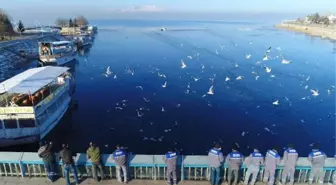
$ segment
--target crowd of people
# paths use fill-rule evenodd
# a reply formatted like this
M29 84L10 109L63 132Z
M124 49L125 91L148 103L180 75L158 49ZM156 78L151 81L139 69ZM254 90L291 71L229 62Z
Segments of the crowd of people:
M244 163L247 168L244 181L244 185L254 185L257 179L261 166L264 165L264 170L263 181L269 185L273 185L275 180L275 175L277 167L280 164L281 158L276 147L274 147L266 153L265 157L255 148L253 152L245 159L238 149L235 145L232 148L232 152L227 155L225 159L219 144L215 144L214 148L210 149L208 155L209 167L211 168L210 179L211 185L219 185L221 182L221 169L224 163L228 165L228 172L227 179L228 185L236 185L239 181L241 165ZM284 166L281 177L281 184L294 184L294 175L299 153L294 148L294 146L290 144L284 152L283 155ZM323 184L324 174L323 168L327 157L325 153L319 150L318 146L314 145L312 152L307 156L311 164L311 172L309 176L309 184L312 184L315 179L318 179L320 184ZM117 145L115 150L112 155L114 162L115 160L117 180L121 183L127 183L129 179L127 171L127 148ZM55 171L55 159L51 149L53 144L45 142L41 142L38 154L43 160L47 174L48 179L52 182L56 180L57 174ZM69 172L72 171L76 184L80 183L77 173L74 160L73 155L68 145L63 144L62 149L59 153L60 160L62 161L64 173L67 185L70 185ZM102 181L104 179L104 168L101 159L100 149L96 144L91 142L86 154L92 165L92 175L95 181L99 181L98 176L98 170ZM167 167L167 180L169 185L173 184L177 185L177 177L176 173L177 167L178 152L172 149L168 149L168 152L162 157ZM335 180L336 173L334 173L334 182ZM250 182L251 175L252 177Z

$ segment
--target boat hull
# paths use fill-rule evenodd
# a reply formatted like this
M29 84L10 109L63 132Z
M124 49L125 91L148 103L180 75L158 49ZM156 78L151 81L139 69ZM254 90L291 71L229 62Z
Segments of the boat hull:
M16 145L26 144L38 142L40 140L40 136L39 135L35 135L33 136L29 136L17 138L8 138L0 139L0 147L4 147Z

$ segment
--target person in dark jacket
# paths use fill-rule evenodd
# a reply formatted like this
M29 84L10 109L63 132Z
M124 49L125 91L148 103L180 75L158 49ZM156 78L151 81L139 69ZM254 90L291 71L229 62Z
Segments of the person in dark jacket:
M60 158L62 161L64 169L64 172L66 180L66 184L69 185L70 185L69 171L71 170L73 173L76 183L77 184L79 184L78 176L75 164L74 162L72 153L68 146L69 145L63 144L62 147L63 148L60 152Z
M172 149L168 149L168 151L163 157L163 159L167 167L167 181L169 185L172 185L171 178L172 176L173 180L174 185L178 184L177 183L176 169L177 163L177 158L178 156L176 151L175 153Z
M101 175L101 180L105 179L104 178L104 175L103 166L101 162L100 151L99 147L95 144L92 142L91 141L89 149L87 151L87 159L90 159L92 163L92 169L93 177L95 181L98 181L97 170L98 167Z
M42 158L49 181L54 182L56 178L55 167L55 162L54 153L53 155L51 148L52 150L52 142L49 143L41 141L40 144L39 142L40 147L38 151L38 155L41 159Z

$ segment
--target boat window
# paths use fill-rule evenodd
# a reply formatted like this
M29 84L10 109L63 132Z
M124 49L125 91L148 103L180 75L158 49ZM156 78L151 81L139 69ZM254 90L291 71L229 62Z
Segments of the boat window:
M20 128L30 128L35 127L35 120L33 119L21 119L20 118L19 123Z
M4 121L6 130L7 129L16 129L17 127L17 120L15 119L7 119L5 120Z
M38 125L42 125L48 118L48 115L46 111L45 112L37 117L37 123Z

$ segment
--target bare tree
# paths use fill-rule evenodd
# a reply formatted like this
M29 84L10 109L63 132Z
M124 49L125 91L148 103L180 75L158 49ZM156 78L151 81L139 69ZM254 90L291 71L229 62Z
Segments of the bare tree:
M82 26L87 26L88 24L88 20L83 16L78 16L76 19L76 20L75 24L81 27Z
M58 18L55 23L57 23L55 24L61 27L63 27L68 26L69 22L67 19L62 18Z

